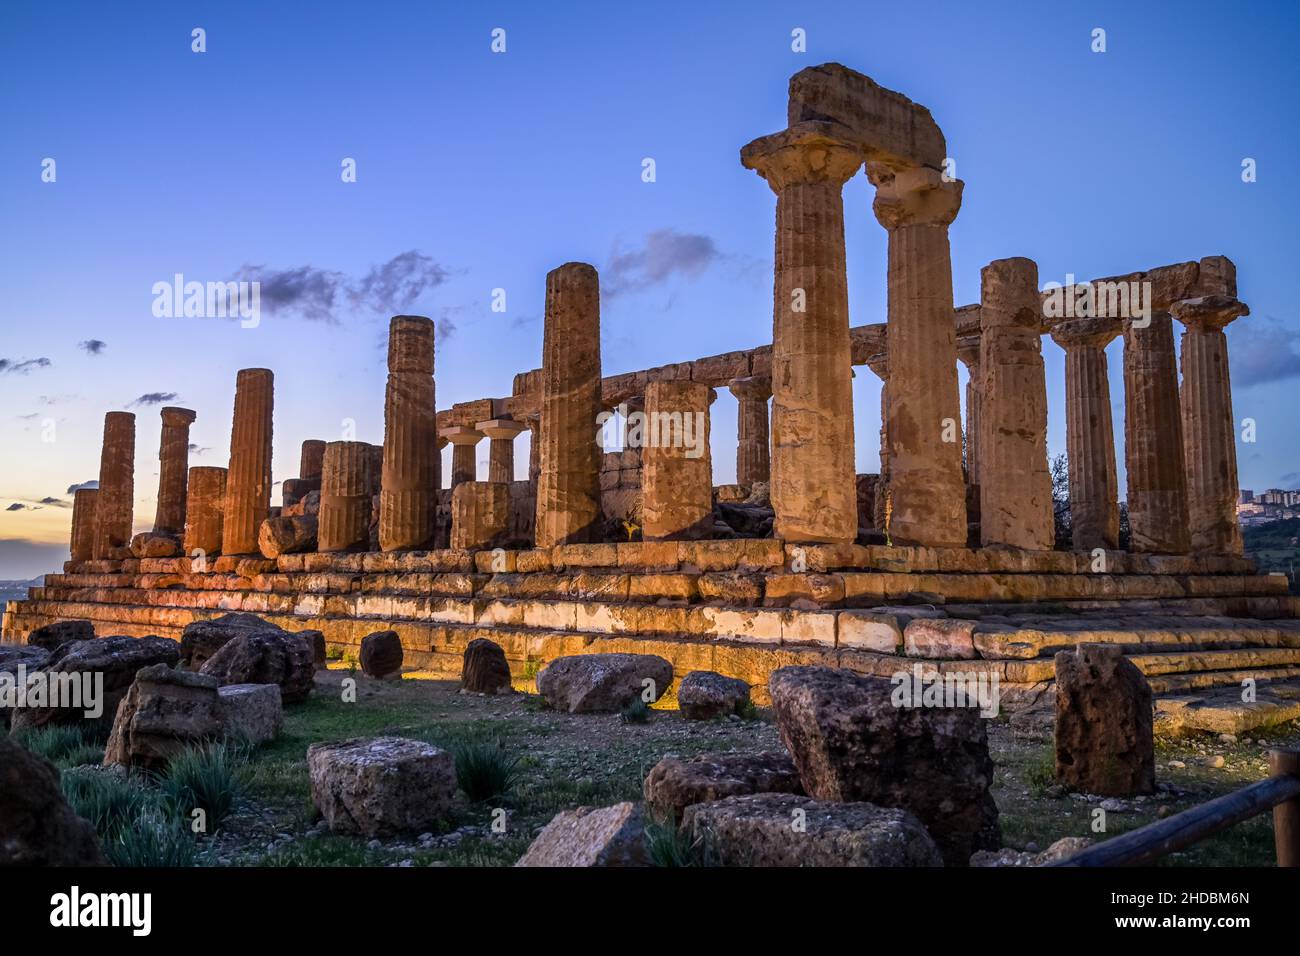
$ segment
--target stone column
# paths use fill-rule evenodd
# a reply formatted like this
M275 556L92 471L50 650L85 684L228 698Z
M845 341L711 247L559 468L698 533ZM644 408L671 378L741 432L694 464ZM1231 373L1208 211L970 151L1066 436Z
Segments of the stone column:
M509 492L506 484L498 482L465 481L457 485L452 495L451 548L459 550L492 548L501 544L509 530Z
M529 467L528 477L530 481L537 481L540 475L541 459L541 427L540 412L527 417L527 426L530 432Z
M957 341L957 357L966 368L968 375L966 390L965 464L968 485L979 487L979 439L982 378L980 363L980 335L961 336Z
M222 537L224 553L231 555L259 554L258 535L261 523L269 516L271 484L273 388L273 373L268 369L240 369L237 378Z
M1241 555L1243 544L1236 508L1239 491L1231 391L1226 338L1223 329L1236 318L1250 313L1246 305L1233 297L1217 295L1175 302L1172 308L1173 316L1185 326L1181 339L1181 413L1186 464L1191 549L1196 553Z
M596 270L586 263L565 263L547 275L541 397L541 453L536 505L536 543L538 548L591 541L601 520L599 477L602 450L597 441L597 421L602 410L601 389L599 282Z
M178 538L182 535L185 523L189 448L189 427L196 417L195 411L176 407L168 407L161 410L162 428L159 457L160 463L159 487L154 532Z
M727 385L738 401L738 438L736 464L736 482L750 489L757 483L770 481L769 400L771 396L771 379L765 375L732 379Z
M860 168L863 158L858 148L837 135L844 130L834 123L807 122L756 140L741 150L742 165L759 172L777 195L772 370L773 403L770 497L775 514L774 537L788 541L850 543L857 537L857 515L849 326L842 193L843 184Z
M196 466L189 471L184 544L185 553L193 559L198 551L209 557L221 554L227 472L226 467Z
M97 489L82 488L74 491L70 548L70 559L75 562L84 562L92 559L95 539L95 516L98 493Z
M651 540L699 539L707 536L713 529L712 481L709 422L710 387L704 384L685 381L654 381L647 384L644 441L642 451L643 539Z
M435 348L435 326L430 319L418 316L397 316L391 319L388 356L388 376L385 405L385 430L381 476L378 537L381 551L430 548L434 536L436 512L435 461L437 454L434 368Z
M1051 330L1052 339L1065 350L1066 420L1070 510L1073 550L1090 551L1097 548L1112 550L1118 547L1119 520L1117 475L1107 362L1105 348L1121 331L1121 324L1114 319L1083 318L1058 322Z
M1041 353L1042 312L1036 264L1022 257L993 261L981 271L981 368L982 376L980 456L980 528L982 545L1001 545L1033 550L1051 550L1055 544L1051 479L1046 447L1047 407L1044 366Z
M1149 318L1124 322L1125 452L1127 483L1127 505L1131 536L1130 549L1134 552L1184 554L1190 549L1189 522L1184 451L1171 317L1168 312L1151 312Z
M524 424L510 419L495 419L475 424L476 430L487 436L490 440L488 481L507 484L514 481L514 439L527 428Z
M308 480L321 478L324 452L326 443L322 440L305 440L301 444L299 478Z
M453 491L462 481L476 481L476 447L484 436L481 432L466 426L452 426L441 430L440 436L453 444L452 461L452 469L450 487Z
M872 527L883 533L887 533L890 516L889 467L888 414L888 359L886 353L879 353L867 358L867 366L881 381L880 403L881 415L881 423L879 431L879 449L880 469L873 501Z
M135 415L127 412L108 412L105 417L98 494L95 512L95 532L92 556L97 560L113 558L116 549L128 547L132 536L134 481Z
M365 550L368 545L372 495L369 487L372 451L368 443L353 441L337 441L326 444L323 463L321 501L318 519L318 551L331 552Z
M878 221L888 230L888 348L890 364L888 438L890 445L890 538L894 544L965 548L967 541L967 518L962 464L956 342L948 229L960 207L963 185L960 180L945 182L937 170L919 167L896 171L872 162L866 171L877 190L873 208Z

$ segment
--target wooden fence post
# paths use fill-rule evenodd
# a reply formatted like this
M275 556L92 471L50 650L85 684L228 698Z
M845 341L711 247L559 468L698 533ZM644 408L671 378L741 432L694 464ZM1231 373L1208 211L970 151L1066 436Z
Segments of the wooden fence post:
M1300 796L1275 804L1273 811L1276 857L1277 867L1300 867ZM1273 776L1289 775L1300 779L1300 749L1272 749L1269 754L1270 771Z

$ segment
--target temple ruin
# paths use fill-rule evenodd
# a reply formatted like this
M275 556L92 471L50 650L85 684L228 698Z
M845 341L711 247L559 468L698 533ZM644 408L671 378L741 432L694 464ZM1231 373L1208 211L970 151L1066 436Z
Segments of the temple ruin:
M1300 715L1300 624L1285 576L1260 574L1243 553L1234 507L1237 476L1225 325L1245 314L1232 261L1219 255L1046 290L1031 258L998 259L982 269L980 302L954 305L948 228L960 211L964 184L946 174L947 145L929 110L834 63L792 77L786 127L743 146L740 158L776 195L772 344L607 376L601 368L599 275L591 265L567 262L547 275L541 367L515 375L512 393L435 409L434 323L420 316L395 316L390 331L383 445L309 439L279 507L271 504L272 371L238 372L228 468L184 468L192 410L164 409L155 530L131 539L135 415L106 415L99 490L76 492L69 562L4 612L4 640L61 619L86 619L102 634L178 636L188 622L245 610L292 629L320 629L331 646L355 650L364 635L389 627L400 635L408 664L456 677L469 641L490 636L518 670L570 653L637 651L666 657L680 675L701 668L749 680L762 702L768 673L787 664L821 663L886 677L914 665L998 674L1006 708L1034 704L1052 682L1054 651L1084 642L1119 643L1150 681L1161 717L1209 730L1237 730ZM887 321L850 325L842 187L861 172L876 189L872 213L888 234ZM1055 549L1044 363L1064 362L1072 547ZM712 484L709 407L725 390L740 404L735 485ZM882 421L855 428L851 381L861 366L880 378ZM1123 339L1124 448L1115 447L1105 347ZM855 441L880 441L880 474L855 475ZM614 451L598 445L599 425L616 409L626 432ZM530 432L529 477L515 481L514 441ZM1128 504L1129 547L1120 551L1120 497ZM486 481L475 473L482 441L489 441ZM963 420L957 363L969 369ZM441 480L441 448L453 445L450 474ZM1242 682L1254 681L1255 698L1242 702ZM1122 453L1128 487L1116 480Z

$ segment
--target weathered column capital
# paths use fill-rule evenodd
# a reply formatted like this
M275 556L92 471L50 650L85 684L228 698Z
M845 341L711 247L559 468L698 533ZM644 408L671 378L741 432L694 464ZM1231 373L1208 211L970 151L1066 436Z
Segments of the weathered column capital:
M876 188L873 210L880 224L890 231L903 226L920 225L949 226L955 218L960 208L964 184L961 180L945 180L939 171L928 167L912 167L898 171L881 163L867 163L868 178Z
M483 439L484 434L476 429L465 426L451 426L440 430L439 437L457 446L476 445Z
M797 124L779 132L758 138L741 149L741 165L756 171L778 193L788 186L809 183L826 183L841 187L862 166L864 158L861 149L844 136L848 131L836 123L810 121Z
M528 430L528 425L522 422L511 419L494 419L488 421L480 422L475 425L475 430L493 440L512 440L522 432Z
M772 389L770 376L748 376L733 379L728 382L728 390L739 400L765 401L771 397Z
M1235 297L1220 295L1212 295L1174 302L1171 306L1171 315L1190 330L1205 331L1220 331L1237 318L1250 314L1249 307Z
M161 410L162 423L166 426L179 427L186 427L194 422L197 416L194 410L178 407L166 407Z
M888 355L884 351L875 355L868 357L865 364L875 375L883 381L887 381L889 372Z
M978 369L980 359L981 339L979 335L959 336L956 341L957 347L957 356L969 373L973 373Z
M1050 334L1054 342L1068 352L1073 349L1089 347L1103 349L1123 332L1122 323L1110 318L1080 318L1056 323L1050 328Z

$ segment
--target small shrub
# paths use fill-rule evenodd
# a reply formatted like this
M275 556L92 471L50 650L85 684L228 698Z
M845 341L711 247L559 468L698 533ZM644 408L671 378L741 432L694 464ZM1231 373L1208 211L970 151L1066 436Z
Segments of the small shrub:
M530 657L525 660L522 671L522 677L525 682L533 682L541 669L541 662L535 658Z
M519 772L519 757L508 753L500 741L484 742L469 741L456 745L453 749L457 779L460 787L470 799L478 802L502 795L511 790Z
M658 867L698 867L704 865L700 846L669 821L647 823L644 829L645 848L652 865Z
M647 723L650 718L650 708L641 697L637 697L622 709L620 716L624 723L633 724Z
M107 861L112 865L122 867L187 867L195 865L196 847L185 822L176 818L160 803L154 802L145 805L141 812L133 819L116 828L111 837L101 840L101 849Z
M1026 778L1032 792L1036 795L1040 795L1056 782L1055 751L1051 748L1046 748L1029 764L1026 770Z
M188 822L194 809L203 809L209 830L215 830L229 814L246 790L248 773L244 761L238 752L224 744L214 743L187 750L172 760L157 784L166 805L178 819Z
M759 716L758 708L751 699L747 698L737 706L736 712L743 720L750 721L757 720Z

